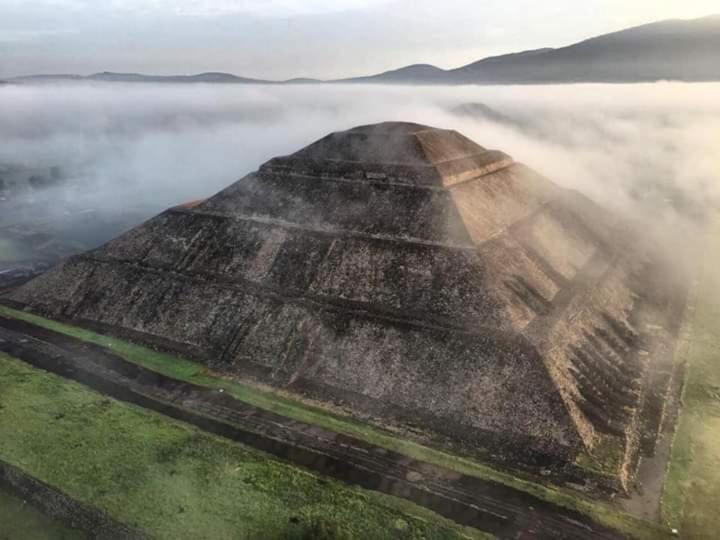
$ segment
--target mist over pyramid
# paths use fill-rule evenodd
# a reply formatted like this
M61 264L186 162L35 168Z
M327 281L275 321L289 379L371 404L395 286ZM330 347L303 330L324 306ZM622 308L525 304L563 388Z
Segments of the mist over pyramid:
M219 371L337 406L359 418L403 430L427 442L526 466L573 466L578 456L612 447L618 458L611 473L618 485L627 485L642 450L651 451L661 422L670 375L649 364L642 328L648 321L665 325L672 299L640 286L636 276L652 277L658 268L613 216L579 194L561 188L501 152L484 148L457 132L408 123L384 123L333 133L290 156L275 158L210 199L169 210L98 249L72 258L11 294L10 300L47 315L75 321L188 355Z

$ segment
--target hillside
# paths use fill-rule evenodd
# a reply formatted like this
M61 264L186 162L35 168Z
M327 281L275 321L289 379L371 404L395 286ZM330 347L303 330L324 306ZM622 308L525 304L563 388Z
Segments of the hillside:
M271 81L268 81L237 76L232 74L219 72L211 72L192 75L173 75L167 76L147 75L132 73L123 73L103 72L88 76L86 79L95 81L118 82L190 83L198 82L209 83L267 83Z
M387 83L422 83L433 82L443 84L446 80L448 75L447 71L428 64L417 64L389 71L376 75L339 80L333 82L372 83L378 82Z
M691 20L669 20L636 27L596 37L559 49L545 48L491 57L451 70L445 70L425 64L410 66L372 76L346 80L350 82L422 84L479 84L598 82L644 82L661 80L720 81L720 15Z
M485 58L459 68L447 70L428 64L415 64L373 75L327 81L300 77L282 81L273 81L243 77L221 72L168 76L105 72L87 76L77 75L35 75L19 77L14 80L30 83L85 80L111 82L274 84L343 83L422 84L505 84L594 82L649 82L661 80L700 81L720 81L720 15L691 20L668 20L636 27L592 38L569 46L556 49L545 48Z
M707 81L720 79L720 17L716 16L689 21L673 20L650 24L594 38L563 48L537 51L486 59L448 72L448 82L488 82L492 83L525 82L637 82L667 79L691 81Z

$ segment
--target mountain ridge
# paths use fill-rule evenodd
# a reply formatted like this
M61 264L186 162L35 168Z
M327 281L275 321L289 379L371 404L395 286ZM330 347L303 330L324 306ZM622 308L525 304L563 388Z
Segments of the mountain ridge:
M671 80L694 82L720 81L720 14L690 20L672 19L640 25L593 37L560 48L541 48L487 57L453 69L445 69L426 63L413 64L371 75L327 80L299 77L278 81L247 77L221 72L209 72L185 75L147 75L136 73L101 72L85 76L73 74L23 76L5 80L20 82L51 82L56 80L71 81L191 83L260 84L374 83L391 84L541 84L587 82L626 83Z

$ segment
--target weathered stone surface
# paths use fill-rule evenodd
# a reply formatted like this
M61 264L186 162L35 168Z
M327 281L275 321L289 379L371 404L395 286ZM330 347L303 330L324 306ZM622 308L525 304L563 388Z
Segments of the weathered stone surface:
M632 320L641 303L635 274L643 270L646 257L608 214L580 195L562 189L502 153L486 150L458 133L412 124L393 123L368 126L332 134L289 157L277 158L206 201L171 209L97 250L71 259L13 293L12 298L47 314L94 322L180 345L213 368L343 406L362 417L387 424L420 427L434 439L471 451L480 448L526 463L570 463L582 449L590 451L609 437L624 449L626 470L638 452L640 416L645 403L644 375L647 363L635 350L639 335ZM618 472L626 481L633 471Z

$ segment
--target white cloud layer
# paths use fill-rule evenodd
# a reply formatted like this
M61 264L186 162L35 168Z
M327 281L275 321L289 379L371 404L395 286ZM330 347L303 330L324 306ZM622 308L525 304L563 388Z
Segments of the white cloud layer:
M269 158L295 151L329 132L380 121L405 120L458 129L485 146L504 150L562 185L580 190L604 205L631 212L640 210L657 222L698 217L700 210L720 200L720 84L664 84L425 88L417 87L349 86L136 85L106 84L0 88L0 102L13 106L0 108L0 162L32 166L60 166L74 174L89 204L104 206L151 201L160 207L210 195L254 169ZM509 118L505 121L454 116L449 109L467 102L482 102ZM58 193L59 200L77 195L78 188Z

